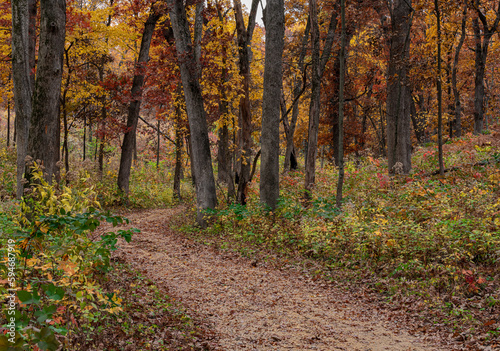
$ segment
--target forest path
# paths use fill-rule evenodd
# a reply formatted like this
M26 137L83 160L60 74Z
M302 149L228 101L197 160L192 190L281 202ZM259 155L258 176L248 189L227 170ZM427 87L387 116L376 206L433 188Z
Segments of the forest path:
M126 215L130 220L130 225L140 229L141 233L135 234L130 244L120 240L120 247L116 254L168 292L169 296L181 301L187 310L207 322L215 334L213 350L332 350L362 351L396 350L440 350L429 345L390 322L374 308L355 300L346 293L320 279L315 281L291 269L278 270L254 262L235 253L220 251L186 238L170 229L169 222L172 217L185 215L185 208L180 207L172 209L163 209L134 212Z

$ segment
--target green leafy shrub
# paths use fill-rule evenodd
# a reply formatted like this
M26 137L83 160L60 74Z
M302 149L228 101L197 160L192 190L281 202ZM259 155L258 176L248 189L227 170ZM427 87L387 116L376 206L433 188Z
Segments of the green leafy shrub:
M112 251L116 250L117 238L121 237L130 242L134 229L101 234L100 239L92 240L91 235L103 220L109 222L115 226L127 222L124 218L103 213L94 208L100 204L96 201L96 193L91 189L77 190L48 184L43 179L41 170L35 165L35 185L28 191L17 212L0 217L3 256L2 275L12 279L4 282L0 290L1 295L12 303L3 307L3 323L8 332L0 337L0 345L21 350L36 346L42 350L56 350L63 344L68 347L71 336L77 329L83 330L107 314L119 313L121 300L116 293L105 294L99 284L103 273L110 269L110 256Z

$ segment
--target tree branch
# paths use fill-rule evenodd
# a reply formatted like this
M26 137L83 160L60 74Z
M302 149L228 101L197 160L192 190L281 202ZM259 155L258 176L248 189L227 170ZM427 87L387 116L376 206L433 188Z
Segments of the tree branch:
M175 145L177 143L168 136L159 130L158 129L157 127L151 124L143 118L140 116L137 117L148 126L155 130L155 131L160 133L163 137Z

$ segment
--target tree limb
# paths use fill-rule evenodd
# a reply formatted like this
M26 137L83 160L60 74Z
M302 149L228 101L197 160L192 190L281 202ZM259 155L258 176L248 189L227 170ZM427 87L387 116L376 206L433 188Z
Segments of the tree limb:
M150 127L157 132L159 132L165 139L169 141L175 145L176 145L176 142L173 140L167 135L160 130L158 130L158 128L150 123L140 116L138 118L148 126Z

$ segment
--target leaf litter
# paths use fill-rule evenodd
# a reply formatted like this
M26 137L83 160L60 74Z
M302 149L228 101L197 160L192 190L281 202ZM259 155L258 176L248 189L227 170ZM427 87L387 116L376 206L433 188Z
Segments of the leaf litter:
M198 243L171 229L171 223L174 218L185 215L186 209L180 206L176 208L138 211L127 214L131 226L139 228L142 232L135 235L130 243L120 241L120 249L116 251L116 259L123 260L152 280L159 288L167 291L170 297L180 302L195 319L200 320L211 330L210 339L203 344L210 350L335 350L364 351L399 350L404 351L457 349L445 344L436 337L425 335L424 330L411 330L412 326L405 326L398 323L405 318L397 318L405 312L399 309L390 312L336 287L335 283L307 276L292 268L280 268L246 258L234 252L223 251Z

